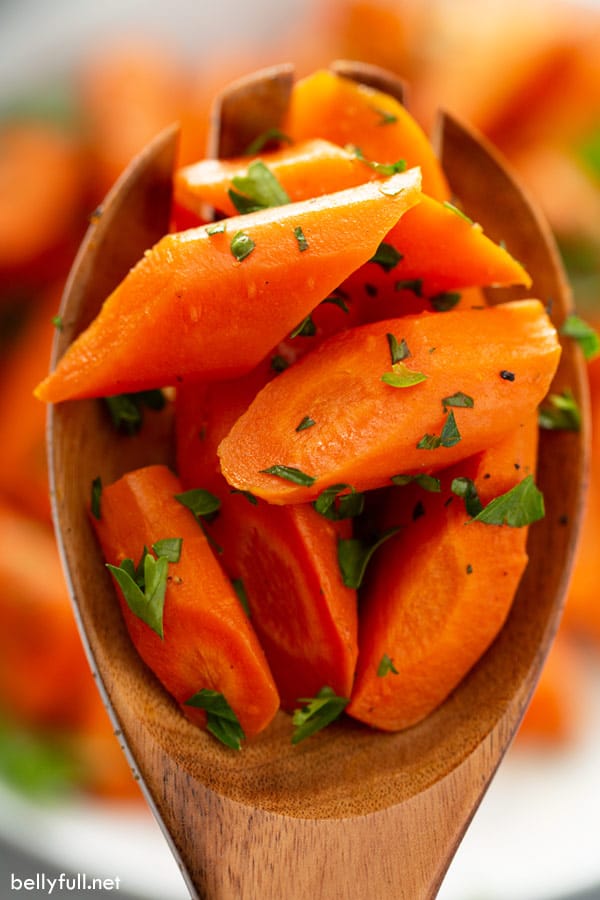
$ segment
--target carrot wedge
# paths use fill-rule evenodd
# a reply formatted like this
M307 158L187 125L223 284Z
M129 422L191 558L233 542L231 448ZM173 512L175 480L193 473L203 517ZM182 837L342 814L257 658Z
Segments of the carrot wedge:
M245 735L250 738L264 729L276 713L279 703L278 695L263 653L246 615L230 583L222 571L201 528L189 510L173 497L183 491L180 481L164 466L151 466L128 473L102 491L100 518L91 517L107 562L119 568L124 559L131 559L136 566L144 551L164 539L181 538L180 558L169 565L162 620L163 635L132 611L121 589L117 589L128 632L139 654L167 690L178 702L189 719L200 726L206 724L206 712L186 703L202 690L216 691L223 696L237 717Z
M441 201L450 198L450 191L440 164L426 135L420 126L399 101L387 94L326 70L319 70L295 83L292 92L288 114L282 130L294 140L299 141L314 138L323 138L343 147L349 144L359 148L365 158L373 162L391 164L403 159L408 166L419 166L423 172L423 191Z
M381 520L384 527L394 525L401 529L380 548L370 564L362 595L358 662L355 685L347 711L354 717L381 730L396 731L414 725L434 710L456 686L492 642L506 618L527 560L526 546L527 528L488 524L474 520L452 488L454 479L470 479L483 506L534 473L537 442L537 420L535 415L497 445L441 473L439 493L426 491L417 482L391 491Z
M297 503L315 499L324 488L342 482L360 491L385 486L399 469L407 473L436 471L481 450L517 426L527 414L533 412L546 393L559 360L560 348L555 330L539 300L522 300L487 308L423 314L361 326L333 336L265 386L218 447L222 472L233 487L248 491L273 503ZM298 424L308 416L315 424L298 432ZM395 354L406 357L395 362L391 343L396 343Z
M157 388L191 379L215 379L245 374L355 269L372 256L383 237L406 210L420 199L420 172L416 169L375 182L300 203L267 209L222 221L217 227L208 226L165 236L129 273L104 304L99 315L68 349L56 368L36 390L38 398L49 402Z
M285 709L292 710L300 698L315 696L324 685L331 687L338 696L348 697L351 691L357 652L357 611L356 592L343 584L337 560L337 542L340 537L351 537L350 519L333 521L318 512L309 504L276 507L239 493L232 493L218 470L217 445L253 398L254 394L274 373L265 364L243 379L206 385L187 386L177 392L176 414L177 464L183 484L188 488L203 486L221 499L219 514L205 527L222 551L220 559L227 574L241 584L249 609L252 624L263 648Z

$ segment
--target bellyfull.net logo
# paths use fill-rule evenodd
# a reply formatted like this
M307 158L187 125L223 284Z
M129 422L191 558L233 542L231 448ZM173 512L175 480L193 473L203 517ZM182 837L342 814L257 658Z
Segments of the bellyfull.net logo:
M120 891L120 878L91 877L84 873L78 873L69 875L62 873L56 876L50 876L43 872L37 872L33 877L21 877L15 873L11 873L10 884L11 891L18 892L22 891L29 892L35 891L41 894L52 895L54 891L80 892L105 891Z

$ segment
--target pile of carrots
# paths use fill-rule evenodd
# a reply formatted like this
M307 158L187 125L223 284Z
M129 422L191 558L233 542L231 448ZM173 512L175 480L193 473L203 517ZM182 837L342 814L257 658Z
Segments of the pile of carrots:
M166 234L128 273L35 393L50 403L176 388L177 478L164 466L145 467L95 489L91 518L115 581L129 633L142 657L187 714L233 747L266 728L280 706L294 714L297 741L307 720L333 707L382 730L397 730L418 723L444 699L490 644L505 620L526 562L527 526L545 514L535 483L538 408L548 390L561 354L557 335L540 300L527 300L487 307L478 287L531 282L523 267L453 204L442 170L422 130L397 100L326 69L296 81L278 147L226 161L205 160L178 170L175 186L176 210L184 210L187 228ZM199 214L210 205L216 220L205 224Z
M50 529L44 454L44 408L30 393L46 370L62 284L89 216L133 154L175 118L184 122L179 162L188 165L204 153L209 100L220 87L243 72L284 58L294 60L302 74L337 56L376 62L409 79L411 107L427 125L439 103L479 126L505 152L542 203L559 238L574 285L577 304L588 318L597 318L600 200L593 151L600 86L597 49L588 11L543 4L544 11L509 2L494 10L495 19L475 19L458 6L448 19L442 5L402 4L402 10L384 0L328 0L304 23L295 23L293 36L279 43L275 55L232 52L230 59L204 59L189 67L178 54L134 41L104 45L97 58L88 58L55 103L42 85L33 101L0 112L0 297L2 356L0 375L0 504L11 542L4 542L0 562L6 577L0 608L6 625L0 637L0 708L7 727L59 742L77 761L78 783L91 790L123 797L137 794L81 652ZM585 533L563 623L520 736L557 744L573 740L587 687L581 671L581 638L596 654L600 633L597 598L598 486L594 467ZM43 585L24 575L14 560L40 557L49 558ZM590 365L593 410L600 405L600 368L597 360ZM202 404L209 431L220 401L215 391ZM46 667L54 639L64 648L63 667ZM318 308L318 318L325 322L342 311L333 303ZM234 402L225 382L220 387L224 407ZM534 18L533 27L520 27L521 16ZM457 65L456 47L461 46L464 65ZM386 278L383 268L372 267L375 277ZM407 302L419 301L409 290L403 296ZM181 394L178 406L195 403ZM600 445L594 431L594 461ZM72 686L82 685L75 699ZM179 227L188 224L180 212Z

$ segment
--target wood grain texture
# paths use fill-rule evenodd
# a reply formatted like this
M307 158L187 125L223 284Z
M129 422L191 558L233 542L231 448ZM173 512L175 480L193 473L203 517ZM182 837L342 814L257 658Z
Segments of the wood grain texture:
M575 549L586 477L588 434L586 383L579 350L567 342L555 386L569 386L584 409L582 432L544 433L541 444L539 482L546 499L547 518L530 528L530 562L508 621L495 643L445 703L422 723L400 734L379 734L351 721L336 724L293 748L290 718L281 712L269 730L236 754L190 724L137 656L126 633L112 585L85 512L92 479L100 475L107 483L129 467L171 458L169 414L152 417L153 439L117 437L97 401L77 401L55 407L50 414L49 437L54 518L76 612L96 677L135 772L183 870L193 897L245 900L360 898L423 900L434 896L455 850L520 721L557 625ZM104 213L86 239L63 299L64 329L56 341L55 360L89 320L111 288L166 228L174 134L165 134L138 159L107 200ZM531 204L489 147L453 120L441 118L437 135L450 184L464 209L493 236L506 239L509 248L529 269L535 283L530 295L552 300L554 320L559 324L572 305L551 236ZM291 68L268 72L269 89L259 75L244 84L260 85L261 104L290 96ZM247 108L237 100L229 109L227 94L220 101L221 112L235 133L235 109ZM495 290L495 300L507 295Z

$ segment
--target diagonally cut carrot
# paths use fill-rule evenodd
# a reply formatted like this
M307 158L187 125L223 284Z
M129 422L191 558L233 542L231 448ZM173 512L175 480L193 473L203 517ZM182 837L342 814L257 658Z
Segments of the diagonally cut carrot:
M449 199L450 193L444 174L427 137L417 122L397 100L387 94L326 70L320 70L296 82L292 91L287 119L283 126L283 131L296 141L314 138L323 138L343 147L347 145L357 146L366 158L376 162L390 164L403 159L408 166L419 166L422 170L424 192L440 200Z
M264 388L219 446L222 471L230 484L276 503L306 502L317 497L324 488L336 483L350 484L358 491L384 486L399 468L406 472L429 472L445 467L488 446L518 424L526 414L533 412L547 391L561 354L556 332L539 300L525 300L479 309L423 314L361 326L331 337ZM443 400L459 391L471 398L474 408L444 408ZM394 372L388 334L393 336L406 357ZM394 387L383 379L396 376L419 376L412 386ZM306 415L316 423L310 429L296 432L296 425Z
M527 529L470 522L462 499L451 492L453 478L471 478L483 505L508 490L536 469L537 421L535 414L498 444L440 474L441 491L430 493L414 482L405 487L388 490L388 499L381 517L381 527L398 526L401 531L380 548L369 569L362 596L358 664L354 690L347 711L357 719L383 730L396 731L418 723L443 701L492 642L504 622L527 561L526 547Z
M222 571L201 528L192 515L174 496L182 492L181 482L166 467L158 465L130 472L102 491L101 518L91 517L106 560L117 567L127 557L137 564L144 548L166 538L182 538L181 557L171 568L164 603L164 639L132 612L118 589L124 620L136 649L164 686L182 706L183 711L195 724L204 725L206 716L203 711L184 704L202 689L215 690L223 695L237 716L246 736L251 737L265 728L274 716L279 704L278 695L265 659L248 619L230 583Z
M417 169L380 181L306 201L228 219L216 226L167 235L137 264L105 302L100 314L70 347L52 374L36 389L37 398L51 402L154 388L190 379L232 377L250 370L279 341L342 281L373 254L385 234L420 197L420 173Z

